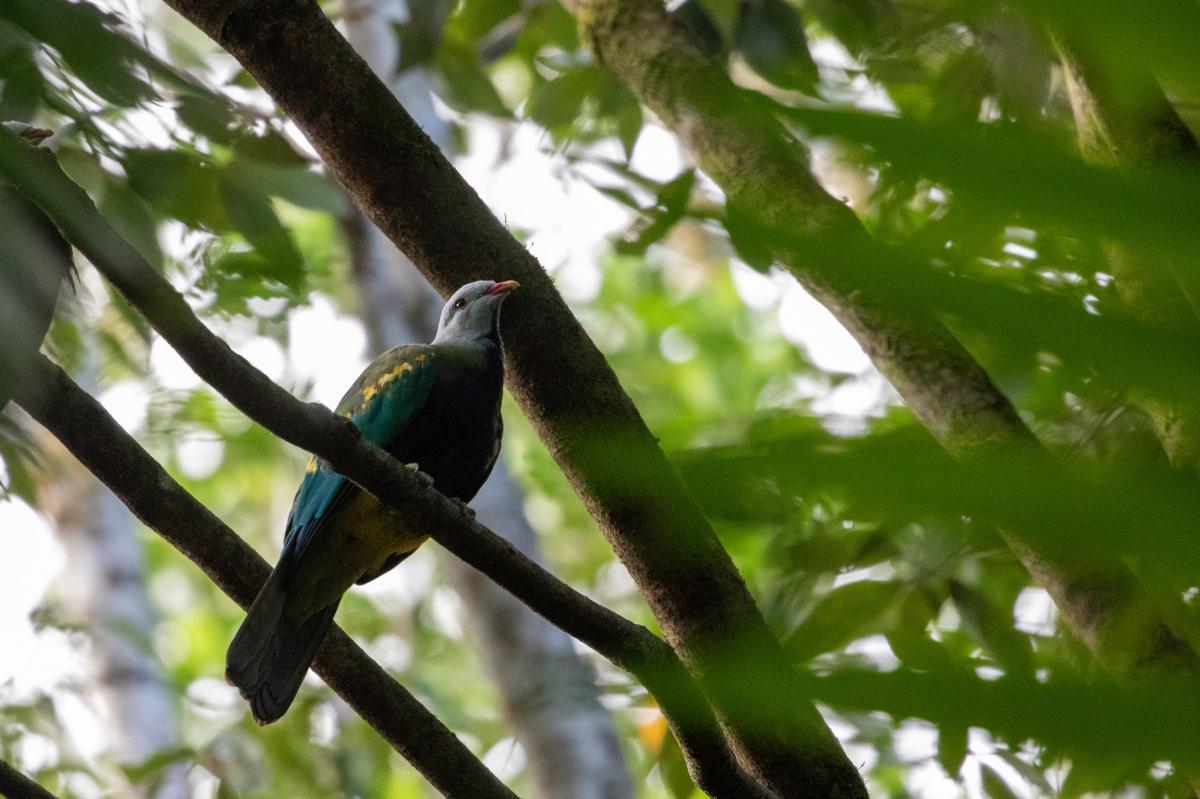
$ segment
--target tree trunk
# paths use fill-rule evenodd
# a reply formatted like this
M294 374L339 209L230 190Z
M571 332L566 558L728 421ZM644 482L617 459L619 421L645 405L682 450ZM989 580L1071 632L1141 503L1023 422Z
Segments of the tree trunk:
M517 279L523 287L506 305L507 384L643 594L668 640L709 698L740 761L754 778L778 793L790 796L865 797L863 780L811 702L731 560L598 349L574 317L539 264L488 209L335 30L316 4L269 0L248 4L226 4L203 0L167 0L169 4L239 60L305 134L333 174L366 213L401 248L444 295L474 278ZM744 678L751 663L760 677L752 682Z
M812 177L803 149L771 114L733 85L725 69L696 47L689 32L667 15L665 8L653 0L568 0L592 52L675 132L725 194L729 204L762 230L772 257L791 272L846 327L936 440L954 456L975 457L1004 449L1035 458L1046 457L1032 433L987 374L926 305L908 298L892 296L856 263L882 267L888 252L871 238L850 210L825 192ZM1163 610L1119 558L1064 549L1026 536L1021 530L1002 531L1009 545L1034 578L1051 595L1067 623L1111 672L1120 676L1148 670L1200 670L1200 659L1186 642L1191 631L1175 632L1184 610Z
M118 499L48 436L41 451L54 453L53 470L38 491L42 508L50 515L69 559L58 587L72 616L82 624L92 640L96 681L107 703L116 737L109 744L119 763L135 765L180 746L175 695L152 648L152 635L158 619L146 590L143 554L132 515ZM190 794L185 763L167 765L152 780L129 795L154 799L182 799Z
M1130 69L1112 70L1088 51L1087 45L1056 31L1053 35L1061 57L1082 156L1092 163L1132 172L1153 168L1181 167L1200 174L1200 145L1163 93L1152 74L1130 74ZM1164 262L1124 242L1109 240L1102 244L1124 311L1144 325L1169 333L1196 332L1200 310L1200 282L1190 275L1194 265ZM1200 468L1200 410L1145 392L1132 398L1149 413L1171 464L1179 468Z

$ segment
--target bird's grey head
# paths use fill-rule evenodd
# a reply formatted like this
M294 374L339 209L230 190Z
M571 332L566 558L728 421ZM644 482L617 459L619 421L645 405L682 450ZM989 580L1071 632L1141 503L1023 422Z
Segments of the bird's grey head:
M508 294L520 286L513 280L498 282L483 280L466 284L457 290L447 302L442 311L433 344L460 344L477 343L490 339L498 340L498 319L500 307Z

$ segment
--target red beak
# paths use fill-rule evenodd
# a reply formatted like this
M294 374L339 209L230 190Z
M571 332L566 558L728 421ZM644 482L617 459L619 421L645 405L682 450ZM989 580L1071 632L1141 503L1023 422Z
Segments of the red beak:
M485 294L490 295L498 295L510 293L521 286L516 280L506 280L508 281L496 282L486 289Z

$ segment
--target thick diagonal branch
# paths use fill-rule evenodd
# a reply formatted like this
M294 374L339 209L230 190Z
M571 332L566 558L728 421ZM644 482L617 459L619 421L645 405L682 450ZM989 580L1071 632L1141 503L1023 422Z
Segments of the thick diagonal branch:
M668 646L654 635L566 586L463 511L462 506L425 487L418 477L381 451L375 451L388 474L384 500L413 491L402 503L408 520L526 602L529 606L638 677L658 699L684 749L695 759L714 796L755 796L758 792L737 770L704 699ZM51 362L40 356L17 400L142 520L193 561L242 607L249 607L270 568L251 548L168 475L99 404ZM313 664L318 674L445 794L455 796L498 795L510 795L452 734L336 627ZM396 482L411 484L397 490Z
M461 506L429 488L422 478L364 439L355 426L321 405L301 403L234 352L200 322L183 299L105 222L84 192L67 178L50 155L27 150L0 128L0 168L42 206L71 241L104 273L199 375L246 414L283 439L316 454L385 503L402 510L409 524L430 536L555 624L638 677L657 699L682 748L698 785L716 795L753 796L759 793L734 762L700 689L666 642L571 589L463 512ZM103 462L86 463L102 480ZM120 474L103 469L114 480Z
M1151 73L1113 67L1089 52L1087 46L1061 31L1051 31L1062 62L1082 156L1090 162L1133 173L1155 168L1183 168L1200 174L1200 144L1176 112ZM1124 242L1109 239L1102 244L1125 312L1147 326L1173 334L1194 332L1200 324L1200 282L1194 276L1193 263L1179 263L1169 254L1148 252ZM1151 415L1166 454L1175 467L1200 467L1200 416L1195 409L1150 392L1134 397Z
M485 669L497 687L508 725L527 753L536 794L544 799L633 799L634 789L609 708L601 706L594 668L575 648L570 637L476 570L449 555L442 562L464 607L463 615ZM341 221L349 246L352 280L373 352L414 341L429 341L435 333L438 305L436 294L408 260L356 206ZM423 67L395 75L401 48L390 25L392 0L343 0L345 37L445 153L456 151L452 124L435 113L430 77ZM509 459L503 451L491 474L472 503L482 521L494 527L534 561L540 563L540 542L523 513L523 491L507 467Z
M6 762L0 759L0 796L9 797L28 797L28 799L56 799L55 795L41 786Z
M975 454L993 447L1036 449L1038 444L1013 407L980 366L930 310L918 302L890 295L858 271L839 268L839 264L863 259L863 253L886 257L848 208L826 193L815 181L801 148L765 108L733 85L724 68L704 54L657 0L581 0L571 4L588 44L601 62L614 71L680 138L726 195L730 205L765 231L787 231L761 244L843 323L933 436L952 454ZM1023 538L1018 531L1007 531L1009 545L1038 582L1052 595L1064 618L1110 670L1122 674L1148 667L1197 667L1196 654L1175 635L1160 610L1120 559L1068 552Z
M271 568L256 552L180 485L93 399L56 366L40 355L31 366L30 377L19 387L15 400L54 436L140 519L195 563L239 606L248 609ZM341 629L334 626L314 662L314 670L442 793L449 796L476 796L513 797L512 793L433 715L368 656Z
M444 295L475 278L514 278L524 287L507 305L504 335L508 350L508 385L641 590L664 633L713 704L743 761L757 778L789 795L864 796L861 779L810 702L730 559L608 366L537 262L505 229L312 2L288 0L171 0L174 7L241 62L307 136L333 174L369 216L404 251ZM224 345L200 346L203 328L183 314L187 306L141 276L149 269L105 268L108 274L200 375L240 407L267 411L264 420L283 407L279 391L259 375L248 381L222 377L225 363L245 363ZM314 411L309 425L291 440L308 449L333 423ZM136 255L122 247L102 259L114 265ZM753 685L744 678L751 663L759 679Z

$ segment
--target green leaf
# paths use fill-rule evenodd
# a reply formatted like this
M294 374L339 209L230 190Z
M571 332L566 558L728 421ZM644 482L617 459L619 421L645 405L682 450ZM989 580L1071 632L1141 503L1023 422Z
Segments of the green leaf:
M184 123L192 130L205 136L211 140L223 144L231 144L239 138L238 127L239 121L227 102L215 95L195 93L183 93L179 98L176 108L176 112Z
M695 181L695 170L687 170L662 186L658 193L655 205L649 208L643 209L641 215L616 245L615 249L619 253L629 255L643 255L647 248L664 238L676 224L684 217Z
M725 46L720 29L712 16L704 6L703 0L685 0L673 8L670 14L674 20L688 30L697 46L706 54L715 57L724 52Z
M262 135L242 135L235 142L233 148L235 159L242 159L280 166L299 168L309 168L310 162L292 146L283 135L274 130L268 130Z
M133 192L127 185L114 181L109 181L105 187L98 203L98 209L118 233L132 245L154 268L162 268L163 256L157 238L158 220L142 198Z
M297 206L340 216L346 213L348 204L344 191L326 176L314 171L306 164L295 166L244 159L234 161L232 169L236 170L241 182L256 187L260 191L277 197Z
M1010 750L998 747L994 754L1002 759L1021 775L1028 783L1041 792L1040 795L1053 795L1055 791L1042 771L1037 767Z
M5 0L0 6L0 16L26 31L35 39L54 48L73 71L97 94L118 106L131 107L154 96L152 88L135 73L134 65L141 60L142 48L119 31L120 19L86 2L68 2L64 0Z
M689 774L681 751L678 744L672 735L668 733L664 738L658 761L661 776L669 791L674 799L686 799L695 793L696 787Z
M36 63L34 51L34 44L28 35L6 22L0 20L0 110L0 120L30 121L42 102L46 90L45 81Z
M738 255L749 267L761 272L766 272L776 261L774 250L769 240L762 236L756 214L747 211L732 199L727 199L724 224L729 236L731 244Z
M1011 788L1006 780L991 766L986 762L980 762L983 794L990 799L1019 799L1019 794Z
M635 101L626 105L616 114L617 134L627 160L632 158L634 149L644 124L644 115L640 104Z
M294 288L298 286L302 275L303 259L289 232L278 219L267 194L262 193L262 187L250 183L247 176L234 165L224 170L219 178L219 190L226 212L234 227L256 250L268 265L258 273Z
M778 87L813 94L818 80L817 68L809 52L803 24L799 12L784 0L741 0L735 30L735 47L749 65L762 77Z
M949 585L950 592L965 626L987 649L990 653L1008 672L1026 677L1033 677L1034 663L1032 645L1028 637L1014 628L1011 611L996 608L984 593L960 581L952 580Z
M819 654L839 649L855 639L871 633L883 631L889 624L888 615L902 588L900 582L862 580L836 588L828 593L797 628L790 633L784 642L785 651L794 660L805 662Z
M1087 794L1110 791L1113 787L1122 785L1141 769L1142 765L1138 763L1140 758L1132 752L1122 755L1111 753L1106 757L1100 757L1081 752L1073 757L1070 770L1058 794L1066 799L1073 799Z
M136 783L142 782L168 766L182 761L194 759L196 755L195 751L188 747L179 747L155 753L139 763L121 766L122 770L130 781Z
M402 23L393 25L399 48L399 61L395 70L399 73L415 67L433 63L443 36L443 29L455 4L449 0L410 0L406 4L409 18Z
M968 751L968 728L964 725L947 722L939 726L937 759L951 778L957 779Z
M204 228L218 232L230 230L230 223L218 191L219 171L192 154L177 150L134 149L126 152L124 162L130 187L153 207L166 215L173 217L194 228Z
M215 309L226 314L246 314L248 310L247 300L253 298L273 298L283 296L295 299L298 294L298 286L287 285L275 275L279 266L256 251L244 251L237 250L224 253L207 261L206 277L200 281L200 287L215 291Z
M6 498L10 494L20 498L32 505L36 505L37 495L38 472L43 468L28 432L6 415L0 413L0 461L7 472L7 482L0 482L0 498Z
M440 80L440 95L447 105L461 112L479 112L506 118L512 115L481 66L475 50L469 45L446 40L442 43L437 56L437 76Z
M542 126L552 130L570 125L581 113L584 101L604 79L603 70L594 66L581 66L567 70L535 90L526 107L526 115Z
M940 644L932 640L922 632L909 630L894 630L886 633L887 641L894 654L908 667L915 670L943 672L956 670L959 666L956 658Z

